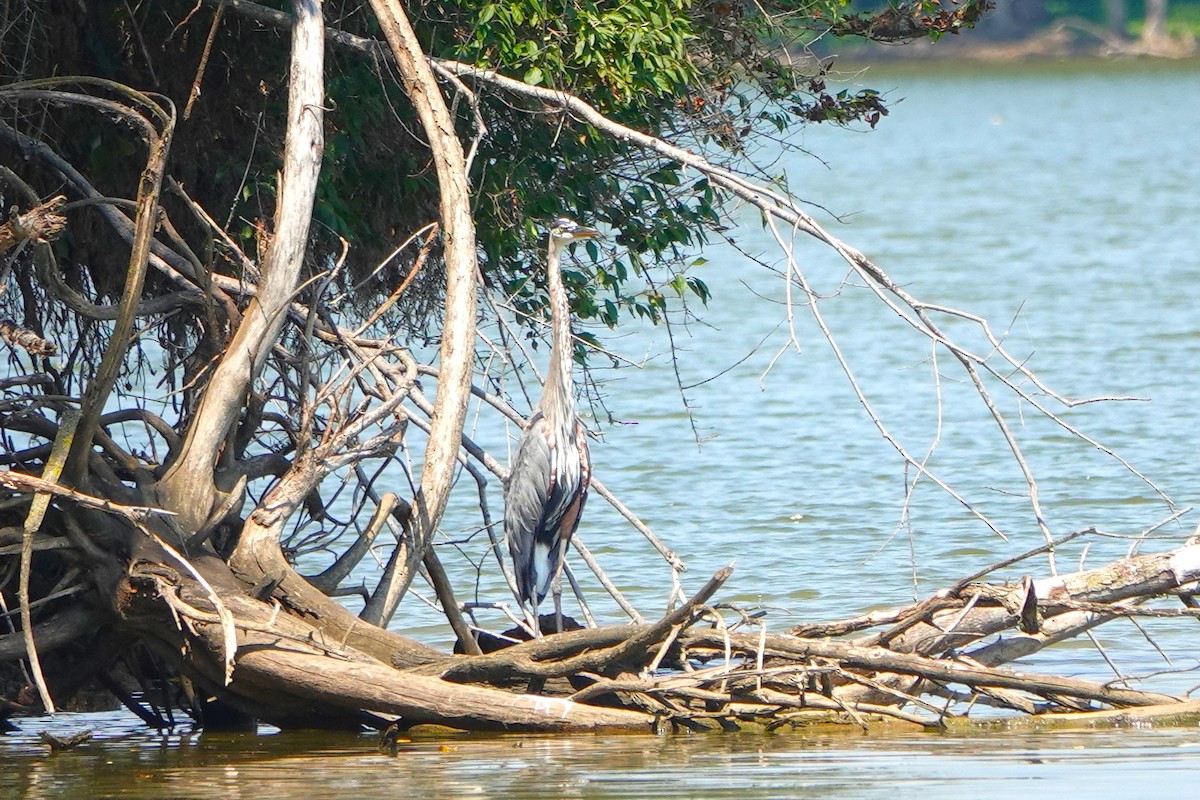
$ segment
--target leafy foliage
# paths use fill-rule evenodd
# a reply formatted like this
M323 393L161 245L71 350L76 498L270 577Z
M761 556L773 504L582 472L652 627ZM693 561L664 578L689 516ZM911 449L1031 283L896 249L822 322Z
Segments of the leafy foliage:
M781 59L781 48L798 46L848 19L848 0L815 0L767 5L713 0L591 0L587 2L466 0L458 4L427 4L423 24L433 53L486 66L533 84L563 89L586 98L606 114L632 127L684 139L723 158L742 156L752 141L812 122L877 124L887 111L878 92L826 92L827 70L817 59ZM570 281L576 316L614 326L624 313L659 321L667 305L659 286L671 286L676 297L708 300L707 285L687 272L689 250L723 228L725 201L705 180L687 180L677 164L663 162L560 116L513 106L510 98L484 98L484 112L490 135L479 144L477 223L490 278L511 296L518 311L534 315L544 309L540 272L529 269L542 245L537 222L565 212L613 228L620 256L605 256L591 248L593 276Z
M832 91L821 60L799 57L808 42L829 32L888 39L937 35L973 23L988 0L943 7L931 0L889 7L880 13L855 11L846 0L500 0L427 0L409 11L430 55L479 64L532 84L574 92L625 125L679 141L753 170L746 156L759 140L811 122L878 124L887 109L874 91ZM577 317L614 327L625 314L660 321L670 298L708 300L709 292L689 255L695 246L723 230L728 199L675 164L637 151L556 112L476 86L474 100L460 93L455 102L460 134L471 142L481 119L488 132L478 140L471 174L484 282L533 319L546 313L540 260L543 222L564 213L612 229L615 249L587 248L589 270L567 277ZM95 74L162 93L183 109L197 80L202 91L172 144L170 171L249 254L269 233L282 140L288 37L228 10L214 28L214 7L181 0L132 6L117 0L98 0L85 8L20 0L25 12L4 32L4 53L22 54L3 61L4 81L47 74ZM314 272L325 267L349 244L343 279L364 305L395 288L413 266L411 254L383 263L399 241L437 217L437 186L411 107L386 62L335 48L329 50L327 69L327 138L312 251ZM138 158L129 158L127 138L90 119L29 113L24 122L115 194L129 196L137 181ZM441 285L435 252L386 324L415 336L436 334ZM63 242L62 263L103 291L120 286L124 260ZM360 36L378 37L379 31L365 4L331 0L325 4L328 23ZM241 266L199 240L193 249L214 254L213 268L235 274ZM204 236L196 225L184 235Z
M453 58L515 74L531 85L551 85L592 97L605 112L652 106L659 99L683 92L696 79L696 69L688 59L687 42L695 36L688 0L648 0L565 3L560 0L530 0L520 3L468 0L456 12L477 21L467 40L454 48Z

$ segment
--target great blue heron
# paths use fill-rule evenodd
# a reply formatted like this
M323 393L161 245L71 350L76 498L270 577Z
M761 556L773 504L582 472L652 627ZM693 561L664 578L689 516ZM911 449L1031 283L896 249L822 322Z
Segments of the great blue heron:
M572 349L569 306L560 271L560 253L572 241L599 237L599 232L563 217L551 222L547 259L548 287L552 323L551 352L542 396L520 438L505 491L505 535L514 566L519 599L531 609L535 635L541 634L538 607L557 580L570 539L579 524L591 475L585 431L576 414L572 377ZM556 619L562 620L557 586L555 592Z

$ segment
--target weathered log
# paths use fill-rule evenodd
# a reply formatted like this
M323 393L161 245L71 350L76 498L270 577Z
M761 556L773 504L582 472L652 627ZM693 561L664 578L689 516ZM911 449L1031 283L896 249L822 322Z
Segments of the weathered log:
M940 682L974 686L1016 689L1042 695L1062 695L1094 700L1121 707L1177 702L1179 698L1163 694L1110 687L1095 682L1017 672L996 668L975 667L948 659L937 659L838 642L804 640L777 634L761 636L725 632L689 631L680 640L689 649L703 648L711 653L723 653L727 645L733 645L741 655L754 655L761 647L767 656L832 659L847 667L882 673L898 673Z
M255 534L254 529L265 522L270 527L279 520L259 520L253 514L244 527L242 539L229 561L228 568L246 585L253 586L267 579L273 584L272 596L293 613L308 622L328 641L338 641L396 667L410 667L440 662L447 658L444 653L408 638L362 621L344 607L313 586L297 573L284 557L279 547L277 534Z
M210 690L228 698L234 705L253 709L265 720L293 724L327 724L339 720L344 724L359 724L391 714L411 724L430 722L467 729L527 730L582 730L602 728L648 729L653 718L637 712L589 706L558 699L514 694L495 689L457 684L434 677L403 672L320 634L315 628L267 603L221 587L222 601L234 617L238 640L231 683L223 687L220 679L223 644L220 621L210 595L188 575L174 570L162 558L150 560L148 545L117 591L123 622L155 638L164 652L188 652L187 667Z
M66 226L66 218L59 213L66 202L65 196L58 195L38 205L24 213L16 215L0 225L0 256L21 242L30 240L39 241L48 241L56 238Z
M457 659L440 673L444 679L461 682L482 681L493 682L524 678L550 678L604 670L631 658L641 664L648 662L650 649L664 640L674 627L690 624L697 612L732 574L732 566L720 570L685 604L652 625L629 625L603 629L588 629L541 638L487 655Z
M557 698L517 694L397 671L382 664L336 660L329 657L283 649L251 649L238 657L237 670L267 687L286 686L288 692L319 703L397 715L407 723L431 723L472 730L568 731L606 729L651 730L653 717L635 711L590 706Z
M237 423L249 387L262 370L287 319L287 310L300 281L324 148L323 115L324 104L324 23L320 3L310 0L295 3L288 87L288 111L282 172L272 234L263 261L260 278L245 314L217 364L184 435L183 443L157 487L164 504L180 515L182 526L192 532L199 530L219 502L214 478L218 457Z
M882 643L897 652L937 655L1000 632L1016 628L1026 599L1026 586L1020 584L965 584L956 596L940 595L905 612L889 612L888 619L900 618L898 635L879 634L863 637L855 643L867 646ZM1133 598L1147 598L1172 593L1200 579L1200 544L1192 544L1173 551L1124 559L1093 569L1032 581L1032 591L1043 628L1055 616L1074 612L1079 603L1112 603ZM1074 619L1053 624L1056 633L1049 635L1023 634L1021 647L1011 646L1008 650L992 649L986 657L987 663L1003 663L992 659L1023 656L1101 623L1110 617L1098 612L1098 616L1082 628L1082 621ZM985 595L987 600L972 603L972 598Z
M967 654L972 660L987 666L998 666L1033 654L1051 645L1073 638L1114 618L1115 613L1067 612L1058 615L1043 623L1037 633L1014 632L992 643L971 650Z
M440 218L444 251L442 258L446 277L444 311L439 352L440 372L418 491L413 499L412 538L405 549L403 567L394 573L381 594L380 620L386 625L425 557L447 504L461 442L475 360L476 306L478 257L465 150L455 131L454 117L400 0L369 0L430 147L433 165L438 179Z

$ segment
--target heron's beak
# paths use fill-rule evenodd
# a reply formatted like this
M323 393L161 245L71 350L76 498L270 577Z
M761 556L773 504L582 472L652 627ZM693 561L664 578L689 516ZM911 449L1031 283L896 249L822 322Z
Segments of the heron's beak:
M571 235L575 238L593 239L602 237L601 233L596 229L583 226L579 226L572 231Z

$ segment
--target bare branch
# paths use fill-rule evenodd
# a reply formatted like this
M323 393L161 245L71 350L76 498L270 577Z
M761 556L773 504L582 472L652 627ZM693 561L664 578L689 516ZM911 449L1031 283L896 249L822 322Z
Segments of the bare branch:
M289 305L301 273L323 150L324 54L323 43L324 29L320 3L316 0L297 0L289 81L288 119L282 176L272 235L255 293L200 402L176 461L160 482L160 491L184 517L184 527L200 526L211 511L215 491L211 477L218 454L242 406L248 388L261 371L285 323Z
M64 196L58 195L26 212L13 217L8 221L0 225L0 254L6 253L9 249L26 240L35 240L48 241L57 237L65 227L67 219L59 213L67 200Z
M406 558L405 576L410 580L429 547L446 506L469 397L476 326L476 245L463 148L455 133L454 122L433 73L399 0L370 0L432 150L439 185L441 223L445 248L444 260L447 278L440 358L441 371L421 478L421 488L414 500L414 540Z

